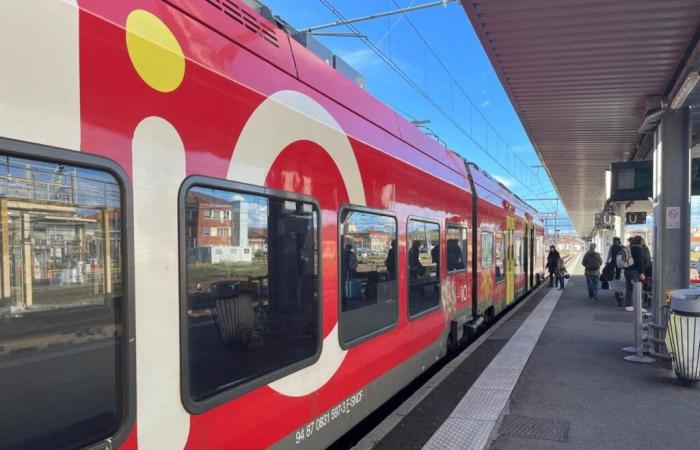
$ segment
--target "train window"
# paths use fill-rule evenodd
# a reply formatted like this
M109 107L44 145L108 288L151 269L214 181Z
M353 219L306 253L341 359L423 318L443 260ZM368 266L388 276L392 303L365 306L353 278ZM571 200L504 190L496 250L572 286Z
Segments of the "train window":
M494 248L493 249L494 242L494 236L492 232L488 231L481 231L481 265L482 269L487 269L493 267L494 254L493 256Z
M312 359L319 349L318 228L318 212L311 203L194 185L185 193L186 301L186 319L189 396L198 403L224 391L237 388L244 389L265 376L274 377L273 373ZM219 231L208 234L204 232L214 221Z
M398 317L398 307L396 291L397 267L397 220L391 216L359 210L346 209L341 214L341 254L340 271L341 302L339 326L340 341L344 345L351 345L363 338L377 333L393 325Z
M451 225L448 225L446 232L447 233L446 240L446 265L448 273L452 273L466 270L468 262L467 255L468 248L467 237L467 229L463 227Z
M420 313L433 309L439 305L440 299L439 265L440 259L440 231L439 224L410 219L408 223L407 245L408 249L408 308L409 316L414 316Z
M127 328L123 276L123 239L122 190L118 181L109 172L59 163L53 163L8 156L0 156L0 353L0 395L4 410L0 417L0 448L76 448L86 446L113 436L126 416L126 380Z
M505 263L506 257L504 237L503 233L497 233L495 240L495 277L496 283L505 279Z

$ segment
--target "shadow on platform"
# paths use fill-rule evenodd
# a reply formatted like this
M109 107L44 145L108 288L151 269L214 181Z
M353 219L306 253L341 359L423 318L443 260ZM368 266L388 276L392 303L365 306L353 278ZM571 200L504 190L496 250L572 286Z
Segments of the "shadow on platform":
M491 449L592 448L627 449L700 448L700 387L684 387L679 384L668 362L641 365L625 361L622 347L633 345L633 314L618 307L611 291L601 291L597 301L588 300L584 276L579 275L572 278L551 316L521 375L492 438Z

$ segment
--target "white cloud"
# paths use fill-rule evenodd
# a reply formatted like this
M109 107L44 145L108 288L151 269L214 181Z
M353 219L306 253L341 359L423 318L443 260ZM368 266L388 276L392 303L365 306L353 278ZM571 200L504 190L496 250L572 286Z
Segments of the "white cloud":
M522 144L518 144L510 146L511 149L516 153L526 153L530 151L532 151L532 145L529 143L526 143Z
M510 188L514 183L512 179L504 177L497 175L493 175L493 178L507 187Z
M487 108L492 102L490 100L486 100L482 103L482 107Z
M352 67L357 70L360 71L373 67L381 63L381 61L371 49L366 48L364 49L358 49L350 51L342 51L338 53L340 57Z

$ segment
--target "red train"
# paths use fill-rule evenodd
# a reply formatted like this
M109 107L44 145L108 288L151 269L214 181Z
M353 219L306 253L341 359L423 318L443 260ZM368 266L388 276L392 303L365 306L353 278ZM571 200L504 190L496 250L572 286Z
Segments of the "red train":
M439 145L304 48L280 28L237 0L73 0L30 2L17 0L3 5L0 83L0 426L0 448L259 448L324 447L338 438L446 353L468 331L532 289L543 276L543 225L535 211L483 171Z

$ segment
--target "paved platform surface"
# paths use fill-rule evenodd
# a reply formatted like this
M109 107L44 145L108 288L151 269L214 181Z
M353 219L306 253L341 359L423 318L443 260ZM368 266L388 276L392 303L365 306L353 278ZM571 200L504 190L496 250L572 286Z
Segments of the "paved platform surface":
M668 363L659 362L649 365L639 365L625 361L621 348L633 344L632 314L618 308L611 292L601 291L598 301L588 300L584 279L579 268L575 268L573 277L544 323L542 312L554 298L552 291L545 288L534 294L493 333L465 358L413 408L404 413L396 426L372 444L376 449L467 448L516 449L700 449L700 387L686 387L679 385ZM497 375L491 363L507 356L512 337L533 340L535 344L519 375L509 369ZM508 394L478 398L481 403L472 402L484 385L490 389L501 389ZM480 413L495 408L501 410L496 416ZM540 327L541 334L534 338L533 327ZM470 413L464 406L480 406Z

